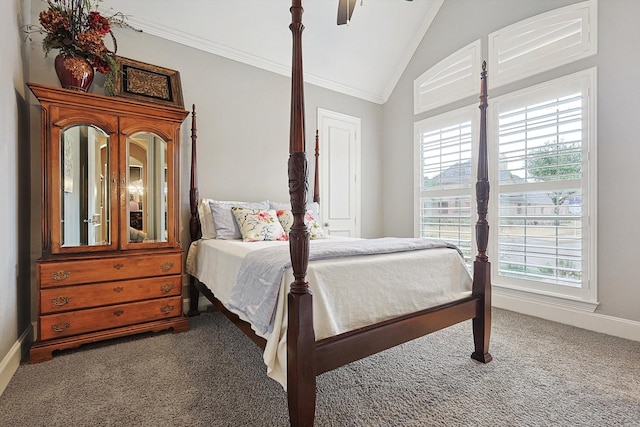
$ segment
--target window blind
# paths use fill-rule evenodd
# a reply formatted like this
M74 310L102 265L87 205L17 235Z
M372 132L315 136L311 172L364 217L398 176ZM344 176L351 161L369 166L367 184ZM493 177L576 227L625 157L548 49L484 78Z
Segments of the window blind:
M499 182L499 275L547 282L580 288L582 276L582 198L581 182L583 166L582 149L582 93L572 93L498 114Z
M460 248L469 266L471 262L472 232L471 225L471 202L470 189L472 185L472 126L470 120L443 127L436 126L422 129L419 135L420 167L420 187L419 232L421 237L438 238L454 244Z

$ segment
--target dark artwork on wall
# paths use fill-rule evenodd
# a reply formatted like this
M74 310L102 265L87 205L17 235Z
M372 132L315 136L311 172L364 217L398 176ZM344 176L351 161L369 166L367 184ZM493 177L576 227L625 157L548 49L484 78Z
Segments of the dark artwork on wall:
M179 72L150 64L118 56L116 56L116 61L119 71L115 80L114 96L122 97L142 101L155 103L180 108L184 108Z

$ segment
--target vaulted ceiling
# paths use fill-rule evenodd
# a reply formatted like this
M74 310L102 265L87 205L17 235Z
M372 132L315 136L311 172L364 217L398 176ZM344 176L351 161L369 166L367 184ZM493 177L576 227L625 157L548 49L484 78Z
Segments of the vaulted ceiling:
M305 80L316 85L381 104L386 101L444 0L358 0L349 25L336 25L338 0L303 0L304 13L303 52ZM291 59L290 0L104 0L100 9L112 9L128 15L130 23L148 33L241 62L284 75L290 75Z

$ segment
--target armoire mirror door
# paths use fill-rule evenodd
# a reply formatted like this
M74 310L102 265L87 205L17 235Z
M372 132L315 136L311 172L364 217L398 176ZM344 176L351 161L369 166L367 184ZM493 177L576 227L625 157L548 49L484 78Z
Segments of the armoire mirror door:
M127 212L129 232L128 243L162 243L168 241L167 224L168 207L167 202L167 144L160 136L147 132L138 132L127 138L127 201Z
M52 211L52 241L54 253L73 252L88 250L104 250L111 249L115 243L112 227L112 196L113 189L111 161L113 155L114 146L108 133L99 127L89 123L80 123L58 128L51 136L56 139L52 145L58 171L52 176L52 203L59 208Z

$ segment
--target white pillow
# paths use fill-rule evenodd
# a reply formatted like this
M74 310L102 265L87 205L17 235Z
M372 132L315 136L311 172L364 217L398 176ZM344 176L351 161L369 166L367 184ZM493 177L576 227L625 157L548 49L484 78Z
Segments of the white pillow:
M315 220L319 222L320 215L319 214L319 210L320 208L318 202L308 202L306 205L306 209L311 212ZM283 203L277 202L269 201L269 209L280 210L291 210L291 206L290 202Z
M233 206L231 210L236 219L240 229L243 241L247 242L264 241L276 241L274 240L284 241L288 240L287 236L279 221L275 210L250 209Z
M202 238L205 239L215 239L216 237L215 227L214 224L209 203L214 199L202 198L197 205L201 228Z
M211 214L212 214L215 231L216 239L224 240L241 239L242 237L241 232L231 210L232 206L251 209L269 209L269 204L267 200L260 202L224 201L210 201L209 205Z

